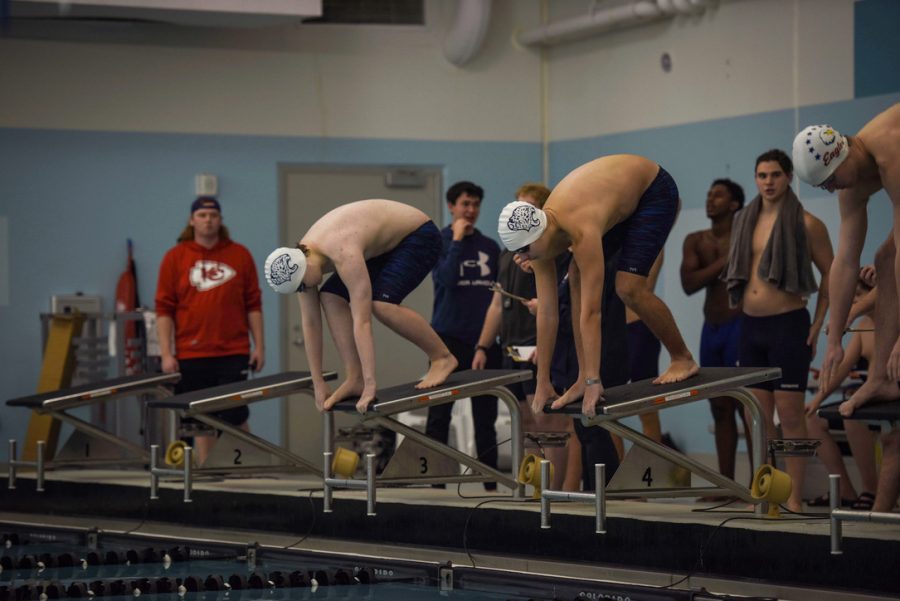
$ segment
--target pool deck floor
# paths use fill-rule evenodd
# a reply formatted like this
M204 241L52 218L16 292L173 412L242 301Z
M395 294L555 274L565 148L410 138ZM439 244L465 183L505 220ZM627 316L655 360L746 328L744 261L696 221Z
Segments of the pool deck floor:
M365 491L335 491L332 513L322 513L322 481L312 476L297 475L196 480L191 503L184 503L181 482L162 481L159 500L149 500L149 473L138 470L81 470L48 471L45 493L36 492L32 473L20 472L15 490L0 489L0 521L59 526L95 526L104 530L166 536L172 535L245 544L257 542L265 548L298 549L453 563L457 565L640 584L711 590L734 595L770 596L781 599L854 600L900 598L900 526L857 522L843 524L843 555L830 555L830 524L826 513L768 519L755 516L750 505L738 503L719 508L687 498L674 501L607 501L607 533L596 535L593 505L553 502L550 529L541 529L538 501L511 499L508 489L488 495L478 484L451 485L444 489L426 487L378 488L376 516L366 516Z

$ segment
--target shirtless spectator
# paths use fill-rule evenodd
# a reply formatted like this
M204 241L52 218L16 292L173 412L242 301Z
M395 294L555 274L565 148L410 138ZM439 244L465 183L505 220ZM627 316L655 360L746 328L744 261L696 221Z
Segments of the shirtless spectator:
M769 440L777 437L774 417L777 409L784 438L807 438L804 405L809 368L828 306L828 275L833 255L827 229L820 220L804 210L790 186L794 174L791 160L782 150L771 150L756 158L755 179L759 195L734 217L726 279L731 307L742 306L740 361L741 367L779 367L783 371L780 379L750 386L761 406ZM806 457L789 457L784 461L794 486L786 507L793 512L802 512L801 494L806 463ZM812 268L813 262L820 273L821 282L814 317L811 321L806 305L808 296L818 290Z
M683 289L689 296L705 288L704 319L700 345L700 365L704 367L734 367L738 365L741 328L741 312L739 307L730 308L725 282L720 278L727 265L734 214L744 206L744 191L740 185L729 179L716 179L707 193L706 212L712 228L689 234L685 239L680 273ZM720 473L734 480L737 444L739 438L735 413L742 418L745 434L750 431L741 403L730 397L717 397L709 400L714 421L716 448ZM748 456L752 458L751 440L747 435Z

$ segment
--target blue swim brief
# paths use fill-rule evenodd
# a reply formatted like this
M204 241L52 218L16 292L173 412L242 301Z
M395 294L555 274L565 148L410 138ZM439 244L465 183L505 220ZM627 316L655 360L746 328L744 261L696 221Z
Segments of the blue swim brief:
M705 367L737 367L740 357L740 340L742 319L740 314L721 324L712 324L705 321L702 329L700 347L700 366Z
M664 245L676 218L679 205L679 193L675 181L660 165L658 174L640 198L635 212L629 217L609 230L604 237L605 241L608 237L613 248L621 247L622 251L616 266L617 271L622 271L646 277Z
M366 263L371 283L373 300L395 304L400 304L430 273L437 263L442 249L442 240L440 232L434 223L430 220L402 239L395 248L384 254L368 259ZM349 292L336 271L321 287L319 291L334 294L343 298L349 302Z

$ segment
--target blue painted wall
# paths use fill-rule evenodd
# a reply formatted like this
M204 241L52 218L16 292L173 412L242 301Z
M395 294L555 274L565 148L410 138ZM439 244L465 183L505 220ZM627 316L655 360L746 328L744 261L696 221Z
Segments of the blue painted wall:
M33 393L40 367L38 312L48 310L50 295L78 291L101 294L110 309L116 280L125 266L125 238L133 238L143 304L152 305L158 263L186 222L194 173L205 171L219 174L225 220L237 240L246 244L259 262L277 241L277 164L282 163L331 164L415 164L443 166L445 185L464 177L480 183L486 188L482 230L491 234L489 223L521 182L539 177L541 146L535 143L474 143L431 141L324 139L239 136L146 134L10 129L0 130L0 215L7 219L9 234L9 305L0 307L0 399ZM695 307L694 311L678 315L682 330L699 329L701 296L685 298L676 279L683 233L708 227L703 210L706 189L713 178L727 175L744 185L749 197L755 194L752 174L755 156L771 147L789 148L797 124L826 122L852 134L877 112L900 100L900 93L799 109L756 114L733 118L551 144L551 183L555 183L572 168L603 153L632 152L649 156L663 164L677 179L685 208L667 247L667 264L658 290L667 302ZM664 425L689 452L713 452L712 437L700 432L710 420L707 409L699 406L665 413ZM266 293L264 304L269 374L281 368L277 298ZM870 260L878 243L886 237L890 221L887 197L882 193L871 200L871 229L863 260ZM836 239L836 199L802 185L799 192L808 209L823 218ZM272 440L279 440L278 409L275 403L255 405L251 428ZM28 415L0 408L0 440L21 435Z
M754 182L755 157L771 148L781 148L789 153L796 130L812 123L829 123L844 133L853 134L875 115L900 100L900 93L801 108L797 111L783 110L662 128L557 142L551 145L551 181L554 185L572 169L601 155L615 153L633 153L649 157L663 165L676 179L682 198L682 212L666 246L666 257L657 292L672 309L682 333L695 356L699 356L699 334L702 324L702 292L688 298L681 289L678 275L683 239L687 233L710 227L705 212L706 193L711 182L718 177L728 177L743 185L748 201L757 194ZM714 452L714 440L706 431L712 420L705 403L696 403L662 413L663 429L672 433L676 443L687 452ZM890 232L891 216L890 201L883 191L871 198L869 213L870 225L862 260L871 263L875 250ZM838 224L837 198L801 183L798 192L806 208L826 223L833 243L837 243ZM824 337L820 337L818 357L824 352ZM812 297L808 305L814 309L816 298ZM664 352L660 363L665 366L667 359ZM634 419L632 427L640 428L639 423Z
M520 183L540 177L542 153L538 144L508 143L289 138L244 136L144 134L18 129L0 129L0 215L9 221L9 305L0 305L0 400L33 393L37 383L41 360L39 313L48 310L50 295L80 292L103 295L105 310L111 310L116 281L125 267L126 237L134 240L141 301L152 307L159 262L187 221L195 173L208 172L219 174L224 218L236 240L246 245L260 263L279 240L277 164L393 164L443 166L445 183L469 178L485 187L484 216L498 213ZM281 368L278 305L276 295L264 292L268 374ZM279 411L276 403L255 404L250 428L270 440L280 440ZM28 413L0 408L0 440L22 436Z
M900 36L897 29L900 24L900 3L896 0L860 0L854 4L854 84L856 98L900 91Z

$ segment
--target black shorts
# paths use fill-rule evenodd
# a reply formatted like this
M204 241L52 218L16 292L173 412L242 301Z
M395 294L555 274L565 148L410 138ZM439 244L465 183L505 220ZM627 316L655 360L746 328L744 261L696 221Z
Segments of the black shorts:
M249 355L233 355L227 356L178 360L181 379L175 387L175 395L207 388L246 380L249 372ZM248 420L249 414L249 409L246 405L210 414L234 426L239 426ZM188 418L182 422L197 422Z
M638 321L627 324L628 339L629 377L631 383L659 376L659 358L661 350L661 343L643 321Z
M809 333L811 322L808 310L803 308L781 314L761 317L742 315L740 343L740 367L777 367L782 369L782 379L750 385L751 388L806 393L812 350L806 343Z
M367 260L366 264L371 283L373 300L395 304L400 304L430 273L437 263L443 246L440 232L432 221L428 221L406 237L393 249L387 253ZM338 274L334 273L320 288L320 292L334 294L343 298L349 302L349 292Z
M679 194L677 186L672 177L660 165L658 174L643 194L634 213L629 217L609 230L604 237L610 241L613 249L621 248L621 253L616 265L617 270L646 277L663 247L674 224L679 205ZM605 247L606 252L613 250Z

